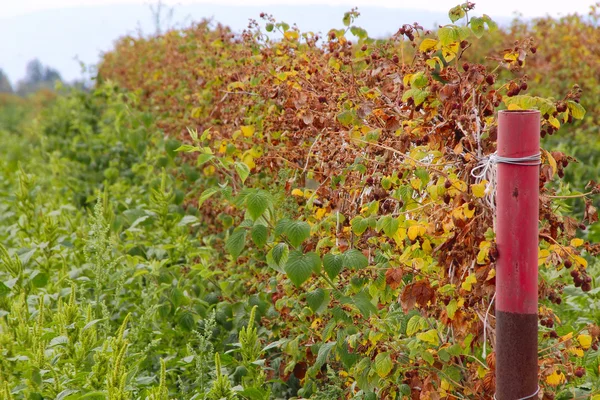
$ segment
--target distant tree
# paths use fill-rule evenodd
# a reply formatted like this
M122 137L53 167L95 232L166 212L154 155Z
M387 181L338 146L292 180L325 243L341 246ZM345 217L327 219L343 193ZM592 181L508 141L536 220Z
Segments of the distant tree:
M0 69L0 93L12 93L13 91L12 86L9 80L7 75L5 74L3 70Z
M62 81L60 74L57 70L49 67L44 67L42 63L38 59L34 59L29 62L26 67L26 75L24 79L18 82L17 91L20 95L24 95L35 92L40 89L45 88L52 89L57 81Z

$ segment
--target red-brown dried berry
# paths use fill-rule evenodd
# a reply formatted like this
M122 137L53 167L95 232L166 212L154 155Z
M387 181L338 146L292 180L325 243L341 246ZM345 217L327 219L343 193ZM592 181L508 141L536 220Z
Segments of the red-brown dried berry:
M361 46L361 51L366 51L368 47L367 46L366 44L363 44L362 48Z
M448 180L446 180L444 184L444 186L447 190L448 189L452 186L452 183Z
M598 349L598 345L599 344L595 343L591 346L594 351L597 351Z
M583 377L585 374L585 369L581 367L578 367L573 374L579 378Z
M324 96L320 96L319 95L318 100L320 103L324 103L327 102L327 98Z
M486 81L489 85L493 85L495 82L494 76L490 74L489 73L486 77Z
M562 103L559 103L556 108L558 112L562 112L566 111L567 107L566 104Z
M584 230L586 229L586 225L584 223L580 223L579 225L579 229Z
M564 263L565 268L567 268L568 269L572 267L572 261L568 259ZM572 272L576 272L578 271L574 271Z
M373 177L369 177L366 179L366 183L369 185L373 185L374 181Z
M469 67L469 64L466 62L465 61L462 65L462 67L464 71L468 71Z
M574 278L579 277L579 271L577 270L572 270L570 273L570 275Z
M394 63L398 63L399 62L399 58L398 55L394 55L392 58L392 60Z
M523 91L527 90L528 86L526 82L522 82L520 86L520 89Z
M535 54L537 52L537 48L534 46L535 47L531 47L530 49L533 54Z
M551 331L549 335L552 338L558 338L558 335L556 331Z
M463 49L467 47L468 43L468 41L464 40L462 42L461 40L460 47Z

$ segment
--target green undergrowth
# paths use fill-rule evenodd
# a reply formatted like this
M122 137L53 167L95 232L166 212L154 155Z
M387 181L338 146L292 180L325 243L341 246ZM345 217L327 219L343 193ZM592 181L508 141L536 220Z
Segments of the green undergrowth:
M18 133L1 130L0 191L0 399L230 399L247 390L251 399L269 398L260 362L265 354L257 319L273 311L262 296L244 295L244 270L225 273L215 268L212 261L219 256L211 245L212 238L201 235L194 211L183 203L183 192L191 183L187 179L174 179L178 169L172 149L178 147L155 129L150 114L134 111L136 100L108 85L88 94L75 91L60 97L31 123L22 124Z

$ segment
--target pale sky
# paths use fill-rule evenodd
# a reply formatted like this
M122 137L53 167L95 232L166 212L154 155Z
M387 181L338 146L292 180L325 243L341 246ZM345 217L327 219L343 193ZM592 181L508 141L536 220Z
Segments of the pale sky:
M196 3L201 3L225 5L304 5L318 5L377 6L396 8L417 9L441 12L446 11L464 0L338 0L221 0L217 1L203 0L163 0L163 4L174 5ZM494 16L511 16L517 11L526 17L541 16L548 14L554 16L564 15L575 12L582 14L587 13L594 0L548 0L544 1L536 0L480 0L475 2L480 13L485 13ZM43 10L71 7L118 4L156 4L158 1L140 0L6 0L1 0L0 17L10 17Z
M23 77L27 63L33 59L39 59L43 65L58 69L64 79L68 81L83 78L80 62L90 66L97 64L103 53L112 50L116 39L124 35L150 34L156 31L151 5L156 5L159 0L0 0L0 68L14 84ZM186 26L192 21L210 18L231 27L234 31L239 32L247 27L249 18L257 18L262 11L273 14L277 20L297 24L302 31L325 32L332 28L341 27L343 13L358 5L361 16L356 23L374 37L384 37L393 33L403 24L417 21L429 29L449 22L447 14L449 9L467 0L162 0L164 4L174 11L172 18L160 19L161 28L179 27ZM488 14L493 20L502 25L508 25L517 12L523 19L549 15L555 17L576 13L583 15L588 13L591 5L599 0L475 0L476 6L472 15Z

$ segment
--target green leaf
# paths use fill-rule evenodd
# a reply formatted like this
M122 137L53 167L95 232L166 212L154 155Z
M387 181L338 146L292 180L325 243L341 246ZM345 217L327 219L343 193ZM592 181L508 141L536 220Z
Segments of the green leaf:
M465 12L461 5L458 5L449 10L448 14L450 19L453 23L462 18L465 17L466 13Z
M418 340L437 346L439 345L439 340L438 331L435 329L431 329L427 331L422 333L418 333L416 336Z
M273 249L273 258L277 264L286 261L287 261L287 257L289 256L289 249L286 243L278 243Z
M249 168L245 163L238 161L234 163L234 167L243 184L248 177L250 173L250 169Z
M183 311L178 317L177 324L181 327L186 331L192 331L195 325L195 321L192 313L188 311Z
M0 296L4 296L10 293L11 291L11 289L2 282L0 282Z
M317 357L315 363L311 368L313 371L317 371L321 369L321 368L327 361L332 348L336 345L336 341L328 342L321 345L318 351Z
M343 21L344 26L348 27L350 25L351 21L351 16L349 12L347 12L344 14Z
M227 251L232 255L234 259L238 258L245 246L246 234L246 229L239 229L234 231L227 240L225 246Z
M251 233L251 237L253 241L257 247L261 248L266 244L268 236L268 231L267 227L263 225L258 224L253 226Z
M285 265L284 269L290 280L297 286L299 286L309 278L314 270L320 266L320 258L316 253L312 252L304 254L297 250L291 251Z
M337 353L346 370L349 370L358 360L360 354L354 353L349 351L347 342L343 342L340 346L337 347Z
M446 308L448 317L450 320L454 319L455 314L458 309L458 302L455 300L457 299L452 299L448 304Z
M377 223L377 230L379 231L383 230L386 235L391 238L395 235L399 228L399 219L395 218L390 215L387 215L380 218Z
M310 226L307 222L303 221L289 221L284 228L284 232L292 245L292 246L297 247L305 241L310 235Z
M377 312L377 308L373 305L369 296L364 289L355 295L352 299L353 304L359 309L364 318L368 318L371 314Z
M419 315L413 315L409 320L407 324L406 331L406 335L407 337L411 337L422 329L428 326L427 325L426 321L424 321L424 318Z
M38 272L31 280L32 284L36 287L39 288L43 287L47 284L49 280L49 276L48 274L43 272Z
M267 262L270 267L279 272L284 273L284 267L287 262L289 255L289 249L287 243L279 243L271 249L267 254Z
M274 28L274 24L272 23L267 23L265 28L267 32L272 32Z
M367 229L369 226L369 221L366 219L360 216L355 216L350 222L352 229L355 234L359 236L363 234Z
M586 111L583 106L571 100L568 100L567 103L568 108L573 118L578 119L582 119L585 115Z
M204 164L214 158L214 155L207 153L203 153L205 154L200 154L197 159L196 165L199 166L203 165Z
M442 45L447 46L453 43L458 41L459 37L459 32L454 28L456 27L443 27L438 30L438 36Z
M444 349L440 349L438 352L439 359L446 363L451 359L451 355Z
M201 150L200 147L186 144L182 145L175 150L175 152L196 152Z
M411 87L419 89L421 89L427 86L428 84L428 79L424 74L423 72L419 72L415 74L414 74L410 80Z
M313 291L306 294L306 299L308 305L314 313L318 312L328 305L326 304L329 302L328 293L321 289L322 288L318 288Z
M356 249L348 249L343 255L343 264L351 269L355 269L359 270L368 267L368 260L366 256L360 251Z
M264 391L266 390L255 388L257 387L250 387L245 389L238 392L237 393L247 399L252 400L264 400L268 398L267 396L267 392Z
M325 271L330 278L333 279L340 273L343 267L343 259L342 255L336 254L328 253L323 256L323 266Z
M352 34L360 39L364 39L368 37L368 34L366 30L362 28L356 26L352 26L350 29L350 30Z
M255 220L262 216L265 211L272 203L271 197L269 193L263 190L258 190L250 192L245 198L245 201L248 212L251 218Z
M210 187L203 191L203 192L199 198L198 203L198 207L199 207L209 198L218 192L219 192L219 188L217 187Z
M374 364L376 373L382 378L386 377L391 371L393 367L393 363L390 356L390 352L383 352L385 353L380 353L376 356Z
M337 118L340 123L345 126L349 126L352 125L355 121L357 117L355 111L351 110L346 110L337 115Z
M485 30L484 29L484 20L481 18L477 17L473 17L470 21L471 30L472 30L474 34L477 38L481 38L483 35Z

